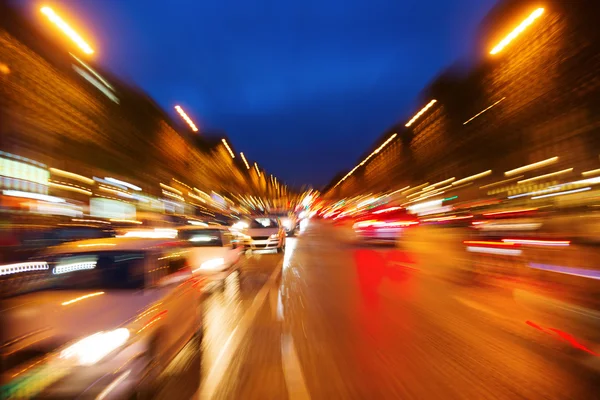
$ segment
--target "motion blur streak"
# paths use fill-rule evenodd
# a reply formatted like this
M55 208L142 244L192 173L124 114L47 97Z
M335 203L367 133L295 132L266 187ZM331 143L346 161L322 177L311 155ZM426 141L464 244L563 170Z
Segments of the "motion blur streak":
M489 53L493 55L496 54L503 50L506 46L518 36L530 25L538 18L543 14L545 8L539 8L534 11L518 26L496 46Z
M600 271L589 269L578 268L566 266L555 265L535 263L528 263L529 267L534 269L553 272L569 275L577 276L596 280L600 279Z
M582 344L573 336L567 333L557 329L553 328L544 328L537 324L531 321L526 321L526 324L534 328L543 332L551 335L555 334L556 338L560 340L568 343L575 348L586 352L592 355L596 356L600 356L600 355L586 347L586 346Z
M551 246L569 246L571 242L569 241L557 241L537 240L515 239L502 239L503 242L518 244L527 245Z
M556 163L560 158L556 156L551 158L534 163L527 165L511 170L504 172L505 176L510 176L518 174L524 172L540 168Z
M41 12L47 16L51 22L53 22L59 28L72 40L87 54L91 54L95 51L80 37L78 33L73 30L60 16L56 14L52 8L46 6L41 8Z
M68 301L63 302L62 305L65 306L76 303L89 298L99 296L105 294L105 292L95 292L89 294L72 299Z

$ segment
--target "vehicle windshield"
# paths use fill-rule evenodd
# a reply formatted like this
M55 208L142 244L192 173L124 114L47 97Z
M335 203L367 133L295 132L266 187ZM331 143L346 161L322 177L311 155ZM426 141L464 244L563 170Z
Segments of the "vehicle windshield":
M55 257L49 264L48 289L85 290L93 289L102 290L125 289L142 289L144 285L144 268L145 254L140 252L95 252L91 253L63 255Z
M178 235L180 239L189 242L190 245L194 247L203 247L222 246L221 231L216 229L197 229L192 230L184 230L180 231Z
M273 218L256 218L251 221L250 226L251 229L268 228L277 228L279 225L277 220Z

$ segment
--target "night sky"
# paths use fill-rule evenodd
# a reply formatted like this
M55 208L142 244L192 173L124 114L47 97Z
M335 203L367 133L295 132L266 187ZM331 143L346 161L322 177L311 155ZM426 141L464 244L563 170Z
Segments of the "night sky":
M316 187L328 183L336 173L352 168L358 159L386 129L399 120L410 118L418 106L418 94L441 70L472 50L478 24L496 0L249 0L104 0L50 1L45 4L55 5L88 29L84 35L94 47L96 60L126 80L133 80L172 113L174 104L181 104L202 129L227 131L236 152L243 151L248 158L291 185L312 184ZM40 2L31 2L31 11L35 13Z

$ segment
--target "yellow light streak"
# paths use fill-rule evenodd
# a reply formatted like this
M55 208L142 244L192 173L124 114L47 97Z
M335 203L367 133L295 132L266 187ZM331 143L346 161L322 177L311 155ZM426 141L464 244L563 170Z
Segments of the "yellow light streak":
M409 127L423 114L437 102L437 100L433 99L424 107L416 114L412 117L412 119L404 126Z
M235 158L235 154L232 151L226 140L223 137L222 141L224 145L229 153L231 157L231 158Z
M524 175L521 175L516 177L500 181L479 187L479 189L483 189L488 188L513 181L520 179L524 177Z
M490 51L490 54L495 55L501 51L530 25L538 18L544 13L544 8L539 8L534 11L511 32Z
M56 175L71 179L76 180L92 185L94 184L94 180L78 174L62 170L55 168L49 168L49 171L54 175Z
M405 195L409 193L414 192L414 191L424 187L430 184L428 182L421 185L411 188L408 189L402 192L401 194Z
M47 6L43 6L40 11L47 16L49 20L57 26L65 34L82 49L84 53L89 54L95 53L94 51L76 31L69 25L58 15L57 15L53 9Z
M505 172L504 175L506 176L510 176L518 174L524 172L550 165L558 161L559 158L557 156L544 160L511 170Z
M101 295L102 295L106 292L94 292L96 293L92 293L82 296L78 297L68 301L63 302L62 305L65 306L93 297Z
M596 170L591 170L583 172L582 171L582 176L591 176L600 174L600 169L594 169Z
M90 196L92 195L92 192L88 190L64 184L57 183L53 182L49 182L48 185L52 187L58 188L64 190L71 191L83 194Z
M451 184L454 186L458 185L462 183L469 182L489 175L492 173L492 169L484 172L467 177L454 182Z
M364 165L367 161L375 155L379 153L383 148L397 136L397 133L395 133L389 138L380 146L367 157L359 164L353 168L350 172L339 181L334 187L335 188L351 175L360 167Z
M160 185L163 189L167 189L168 190L176 193L180 195L184 194L183 193L183 192L177 189L163 183L160 183Z
M503 98L494 103L477 114L462 124L465 125L467 124L479 116L495 106L504 100L507 97L503 97Z
M254 166L257 172L259 177L261 176L261 172L260 171L257 163L255 161Z
M240 152L240 155L244 163L248 170L249 168L250 170L250 167L245 157L243 152Z
M518 181L517 183L520 184L534 181L550 177L556 176L567 173L573 171L573 168L568 168L570 169L565 169L563 170L534 177L523 180Z
M179 105L177 105L174 107L175 109L194 132L197 132L199 130L191 119Z

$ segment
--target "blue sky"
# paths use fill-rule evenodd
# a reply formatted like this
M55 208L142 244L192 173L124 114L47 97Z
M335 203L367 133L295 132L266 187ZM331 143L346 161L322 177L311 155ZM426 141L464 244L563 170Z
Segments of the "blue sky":
M228 132L235 149L290 184L324 185L338 172L352 168L361 154L393 123L410 117L416 108L419 91L445 67L472 50L478 24L496 0L324 0L320 1L256 0L249 1L229 0L58 0L49 2L77 17L75 21L87 27L86 33L95 47L97 61L127 80L133 80L170 112L175 104L181 104L202 129L218 129Z

